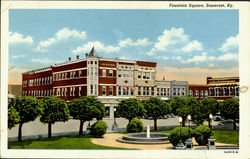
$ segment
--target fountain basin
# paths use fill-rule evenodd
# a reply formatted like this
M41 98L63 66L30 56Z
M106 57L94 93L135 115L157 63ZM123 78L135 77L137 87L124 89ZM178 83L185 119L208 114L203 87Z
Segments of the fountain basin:
M164 144L169 143L168 136L170 134L164 133L150 133L150 138L148 138L146 133L134 133L126 135L125 135L122 137L116 140L118 141L118 142L134 144Z

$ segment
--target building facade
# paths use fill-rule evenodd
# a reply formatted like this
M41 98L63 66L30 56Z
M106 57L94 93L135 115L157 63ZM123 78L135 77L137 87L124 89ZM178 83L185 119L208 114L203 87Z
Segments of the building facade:
M188 96L191 97L195 97L197 100L201 100L205 98L208 98L208 86L206 85L190 84L189 83L189 88L188 93L189 91Z
M164 79L160 81L158 80L156 80L156 84L157 88L156 92L157 92L156 96L161 99L166 101L171 100L171 90L170 92L171 88L171 81L165 81L165 79Z
M170 95L171 99L172 99L177 96L180 97L185 98L187 96L188 86L188 82L186 81L177 81L173 80L175 81L170 81Z
M235 98L239 99L239 77L207 77L207 83L209 91L208 97L210 98L214 98L218 100L223 100Z

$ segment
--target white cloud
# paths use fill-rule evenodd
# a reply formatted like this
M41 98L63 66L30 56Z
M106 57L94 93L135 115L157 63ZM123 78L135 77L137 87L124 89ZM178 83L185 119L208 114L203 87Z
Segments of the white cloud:
M133 39L127 38L129 39L122 40L119 42L119 46L121 47L132 46L146 46L150 44L152 43L150 42L149 42L147 38L139 39L138 39L135 41L131 40Z
M239 36L237 35L234 37L230 37L227 39L226 40L219 49L219 50L224 52L231 51L238 48L238 44Z
M238 60L238 55L236 54L231 53L227 53L227 54L222 55L217 58L218 60L223 61L236 60Z
M81 32L74 29L71 30L67 28L64 28L60 30L56 33L56 36L58 40L67 39L70 37L78 38L82 39L86 39L86 33L85 31L81 31Z
M53 37L43 41L40 41L38 45L35 50L37 51L44 52L47 50L45 49L52 45L62 40L65 40L71 37L76 38L82 39L86 39L86 32L84 31L80 31L73 29L71 30L67 28L64 28L55 33L55 37Z
M49 59L31 59L32 62L40 63L44 64L51 63L53 61Z
M124 56L121 56L120 59L127 60L128 60L128 58Z
M17 59L26 57L26 55L22 54L18 54L20 55L13 55L12 57L13 59Z
M197 50L197 51L201 51L202 49L202 44L196 40L195 40L193 41L192 41L188 43L186 43L188 44L181 49L183 52L191 52Z
M207 65L209 66L207 67L211 68L215 67L215 64L211 63Z
M170 58L166 56L157 56L156 59L160 59L167 60Z
M89 52L93 46L94 46L96 50L101 51L108 53L118 52L120 49L120 47L110 46L112 45L106 46L99 41L94 41L96 42L88 42L88 43L76 48L77 49L72 50L72 54L73 53L77 54L75 53Z
M9 32L9 38L8 36L9 40L9 44L20 43L32 44L33 42L33 40L31 36L24 37L23 35L17 32L12 33L14 32Z
M194 56L194 57L187 60L186 63L193 63L197 64L203 62L205 62L207 58L207 53L205 52L203 52L201 56Z

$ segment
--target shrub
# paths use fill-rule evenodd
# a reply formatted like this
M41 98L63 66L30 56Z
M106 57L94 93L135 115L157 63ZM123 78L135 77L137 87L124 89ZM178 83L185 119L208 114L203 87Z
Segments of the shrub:
M169 137L168 137L170 142L171 142L174 147L176 147L180 141L181 140L184 145L185 143L185 142L189 137L189 128L187 127L181 127L181 137L180 134L180 127L177 127L173 129L170 133ZM190 137L193 137L194 132L193 129L190 128Z
M199 125L201 126L196 127L194 131L194 134L196 142L200 145L206 145L208 141L208 137L209 138L214 135L213 134L212 130L208 127L204 125Z
M141 120L139 119L135 119L137 118L133 119L132 119L127 126L127 132L133 133L138 132L142 132L143 130L143 124Z
M96 137L101 137L106 133L107 125L104 121L100 120L98 121L91 126L90 130L90 134Z

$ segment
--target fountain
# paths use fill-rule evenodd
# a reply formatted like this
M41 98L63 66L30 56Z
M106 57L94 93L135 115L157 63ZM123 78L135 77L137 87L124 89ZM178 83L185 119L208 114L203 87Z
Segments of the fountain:
M169 143L168 139L168 135L170 134L164 133L150 133L150 128L148 124L147 128L147 132L145 133L134 133L122 136L121 138L117 139L118 142L134 144L164 144Z

